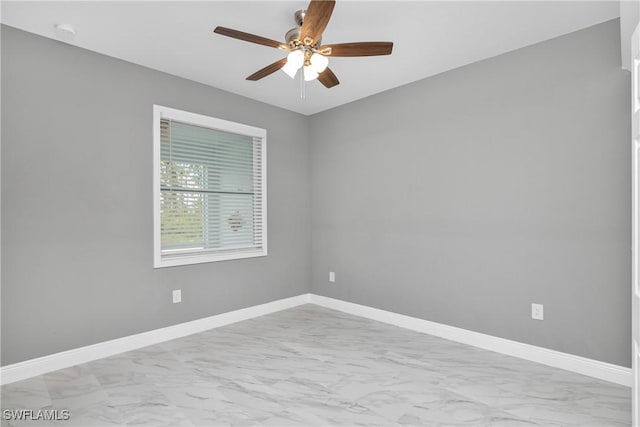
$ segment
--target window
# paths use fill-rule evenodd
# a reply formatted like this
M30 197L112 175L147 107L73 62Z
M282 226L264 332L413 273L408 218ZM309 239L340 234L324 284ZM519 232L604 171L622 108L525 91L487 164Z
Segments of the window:
M215 118L154 105L154 268L262 256L267 255L266 225L266 130Z

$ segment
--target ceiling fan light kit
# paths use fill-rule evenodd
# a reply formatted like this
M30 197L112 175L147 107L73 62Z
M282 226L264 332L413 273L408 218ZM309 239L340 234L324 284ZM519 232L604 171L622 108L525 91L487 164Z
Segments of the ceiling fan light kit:
M321 44L322 34L330 19L335 5L335 0L312 0L306 10L295 11L294 18L298 26L288 31L285 36L286 44L259 36L223 27L216 27L213 32L226 36L266 46L288 51L287 57L267 66L247 77L247 80L257 81L271 74L280 69L290 77L295 78L298 70L302 69L304 80L309 81L317 79L326 87L330 88L339 84L339 80L328 66L329 56L344 57L375 56L392 54L393 42L360 42L325 45Z
M314 80L319 77L319 72L315 71L311 65L306 65L303 67L304 79L306 81L310 81Z
M298 71L299 67L294 65L293 62L287 61L287 63L280 69L284 72L290 77L293 79Z
M321 54L316 52L317 53L313 53L310 57L310 64L316 72L320 73L322 72L328 67L329 59L325 56Z

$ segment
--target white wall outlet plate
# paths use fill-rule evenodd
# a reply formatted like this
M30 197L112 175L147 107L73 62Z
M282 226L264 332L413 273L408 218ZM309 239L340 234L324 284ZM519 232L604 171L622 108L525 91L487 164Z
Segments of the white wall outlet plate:
M544 320L544 309L542 304L534 304L536 303L532 304L532 319L539 320Z
M172 292L173 298L173 303L180 303L181 301L181 290L179 289L177 290L173 290L173 294Z
M330 271L329 274L329 282L335 282L335 272Z

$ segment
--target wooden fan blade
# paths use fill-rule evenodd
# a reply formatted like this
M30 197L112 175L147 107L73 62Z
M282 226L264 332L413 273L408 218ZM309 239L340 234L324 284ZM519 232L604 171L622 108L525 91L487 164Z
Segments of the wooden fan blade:
M333 87L339 84L340 83L336 76L332 71L330 68L326 68L322 73L320 73L317 79L326 87L329 88Z
M214 33L220 34L229 37L258 44L262 45L281 49L285 50L289 50L289 46L283 43L270 39L248 33L228 28L218 26L214 29Z
M325 45L320 47L319 49L325 56L342 57L354 57L369 56L388 55L392 53L393 43L391 42L354 42L352 43L346 43ZM331 53L325 53L329 48L331 49Z
M261 79L277 71L283 67L287 62L287 57L277 61L265 67L251 75L246 78L246 80L256 81Z
M319 40L331 17L335 4L335 0L312 0L309 5L305 13L303 23L300 34L300 39L304 44L306 39L309 44L313 45Z

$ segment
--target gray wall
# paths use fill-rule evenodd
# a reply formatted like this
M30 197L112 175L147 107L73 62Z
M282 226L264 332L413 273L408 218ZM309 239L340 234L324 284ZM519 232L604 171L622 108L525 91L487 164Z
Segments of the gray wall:
M306 117L199 84L3 26L2 31L2 320L2 365L308 292L310 268L310 215L307 128ZM152 258L152 107L154 103L261 127L268 131L268 199L269 257L239 260L153 270ZM171 289L182 288L183 303L171 304Z
M630 367L630 255L630 76L620 66L619 20L614 21L448 72L313 116L310 123L312 184L312 292L527 343ZM545 304L545 321L531 320L531 306L532 302ZM329 270L336 271L336 284L327 283Z
M630 367L630 244L629 75L620 69L618 21L613 21L567 36L477 63L307 118L219 90L6 27L2 28L2 365L307 292L330 296ZM153 270L152 265L152 174L151 105L155 103L264 127L268 132L269 257ZM530 303L545 304L545 321L530 320ZM171 289L183 289L183 304L171 305ZM337 271L337 284L326 282L329 270Z

